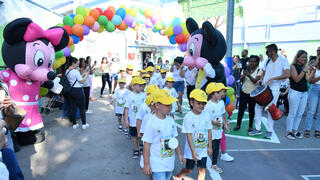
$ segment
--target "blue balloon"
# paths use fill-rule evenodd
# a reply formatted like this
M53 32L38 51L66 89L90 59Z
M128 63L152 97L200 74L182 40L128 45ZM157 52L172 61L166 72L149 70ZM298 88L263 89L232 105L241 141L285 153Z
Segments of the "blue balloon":
M73 34L71 34L71 38L73 39L73 43L76 44L80 42L80 38L77 36Z
M121 17L118 15L114 15L112 19L111 20L114 25L120 25L122 21Z
M152 29L153 32L155 33L159 31L158 28L157 30L155 26L153 26Z
M170 43L174 45L175 43L176 45L176 43L175 39L176 35L172 35L169 40Z
M173 19L171 24L172 26L173 27L174 27L181 24L181 20L177 17Z
M227 95L226 98L225 106L226 104L227 106L230 102L230 99Z
M70 14L69 16L73 19L74 19L75 15L76 14Z
M125 9L121 8L119 8L118 10L117 8L116 15L119 15L122 19L126 16L126 12Z

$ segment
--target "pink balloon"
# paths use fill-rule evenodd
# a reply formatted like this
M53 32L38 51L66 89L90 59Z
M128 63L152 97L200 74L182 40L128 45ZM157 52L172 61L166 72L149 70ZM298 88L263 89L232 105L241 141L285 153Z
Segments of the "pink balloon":
M128 26L131 26L134 21L134 19L132 15L128 14L128 16L127 14L123 20Z
M160 19L161 18L157 15L155 14L153 15L152 15L150 19L152 23L152 24L156 24L156 21L157 23Z
M180 49L182 52L186 52L187 50L187 43L184 43L180 45Z
M145 24L147 28L151 28L152 27L152 23L150 19L147 19L145 22Z
M97 32L100 30L100 26L98 22L95 22L93 26L91 28L92 31Z

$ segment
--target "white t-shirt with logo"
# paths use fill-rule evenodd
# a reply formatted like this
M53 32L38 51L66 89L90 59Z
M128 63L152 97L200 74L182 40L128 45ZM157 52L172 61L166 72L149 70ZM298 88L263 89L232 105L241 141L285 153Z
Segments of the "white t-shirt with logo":
M156 75L155 77L155 73L150 79L150 81L148 85L159 85L159 79Z
M271 60L267 60L263 68L263 71L265 71L264 79L263 80L263 84L264 84L269 80L274 77L280 76L285 74L285 70L289 70L291 68L287 59L281 55L280 54L275 62L274 62ZM271 89L275 89L274 88L280 89L281 80L275 80L269 85Z
M151 114L151 109L146 105L148 104L144 103L142 105L138 107L137 119L142 120L140 131L140 133L144 133L144 131L146 124L148 120L148 115Z
M207 157L208 137L208 130L212 128L211 119L211 115L206 111L202 111L201 114L197 115L195 114L191 111L189 111L184 118L183 124L182 127L182 133L191 133L192 135L192 139L196 153L198 154L198 159L200 159L204 157ZM184 158L191 159L192 159L192 153L186 136L186 140L184 154Z
M169 89L170 88L165 87L162 89L169 91L171 95L175 98L178 98L178 94L174 88L173 87ZM175 102L172 104L172 108L171 113L175 113L175 112L177 109L177 102Z
M204 110L211 114L211 120L218 121L220 122L220 126L217 126L212 124L212 139L220 139L222 138L222 134L223 130L222 131L223 121L223 115L226 113L224 101L222 100L220 100L216 103L210 100L206 105Z
M124 88L122 89L118 88L113 95L113 98L115 98L115 113L118 114L123 114L124 110L125 102L126 104L126 99L130 93L130 91L128 89Z
M149 119L145 128L144 134L141 140L148 143L151 143L150 152L150 165L153 172L158 172L173 171L175 162L175 150L170 148L168 144L170 139L178 136L177 128L176 128L174 120L172 117L168 116L164 119L160 119L154 115L151 115Z
M127 96L125 106L123 107L127 107L129 109L128 114L128 119L130 128L131 127L136 127L136 123L138 108L143 102L144 104L145 97L143 93L139 93L137 94L133 92L132 92Z

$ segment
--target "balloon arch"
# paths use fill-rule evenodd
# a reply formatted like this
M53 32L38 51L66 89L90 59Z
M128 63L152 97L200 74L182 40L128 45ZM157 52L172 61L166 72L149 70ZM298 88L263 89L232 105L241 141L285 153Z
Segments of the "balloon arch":
M141 24L147 28L151 28L154 33L158 33L163 36L167 36L170 43L173 44L178 44L181 51L186 53L187 49L187 42L190 36L186 27L186 23L181 21L180 18L176 17L172 19L171 23L166 23L159 15L155 13L149 8L137 8L132 6L128 9L123 5L116 9L112 6L110 6L104 11L100 8L91 9L80 6L76 8L76 14L72 14L63 17L63 23L58 24L56 25L62 27L69 33L69 43L67 47L60 51L56 52L55 56L54 69L58 68L66 62L66 58L75 50L75 44L77 44L85 38L83 37L90 33L90 30L94 32L102 33L103 31L112 32L116 30L124 31L130 28L137 30Z

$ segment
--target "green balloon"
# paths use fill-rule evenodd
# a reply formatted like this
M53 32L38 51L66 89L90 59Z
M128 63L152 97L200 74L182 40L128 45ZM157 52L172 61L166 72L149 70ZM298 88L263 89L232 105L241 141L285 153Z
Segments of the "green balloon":
M61 51L57 51L55 54L55 58L59 58L63 57L64 53L63 50L59 50Z
M108 20L106 16L102 15L100 16L99 16L98 20L97 20L100 25L105 26L107 24Z
M140 6L139 11L143 16L144 14L144 9L145 8L141 7Z
M115 31L115 27L113 23L110 21L109 20L105 26L106 31L111 32Z
M76 8L76 14L82 15L84 18L86 15L86 9L84 7L80 6Z
M65 25L69 25L71 28L74 24L74 22L72 18L73 17L68 16L64 16L63 19L64 26Z
M232 97L230 96L234 95L234 89L231 87L230 86L226 93L228 97Z

